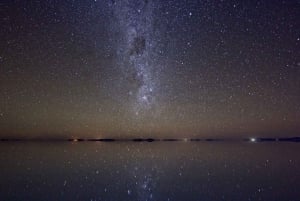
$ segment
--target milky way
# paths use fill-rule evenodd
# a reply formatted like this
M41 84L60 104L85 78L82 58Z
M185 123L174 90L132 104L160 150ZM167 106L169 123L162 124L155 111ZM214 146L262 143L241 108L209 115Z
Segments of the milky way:
M125 80L123 81L129 83L128 95L134 97L132 100L133 113L138 116L154 108L158 84L158 79L155 75L159 70L160 66L157 60L157 53L158 49L157 45L157 41L160 37L159 30L155 28L154 21L155 16L153 11L158 5L154 5L152 1L144 0L146 1L138 1L131 0L127 1L114 2L110 5L113 10L116 21L112 23L114 33L118 31L116 48L118 59L118 64L124 74Z

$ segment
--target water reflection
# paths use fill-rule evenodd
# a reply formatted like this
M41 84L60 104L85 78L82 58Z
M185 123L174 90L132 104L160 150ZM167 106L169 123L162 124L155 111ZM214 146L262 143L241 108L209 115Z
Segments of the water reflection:
M157 142L153 143L141 142L137 143L119 142L112 143L98 142L33 143L2 143L0 149L1 176L0 187L0 198L4 200L99 200L123 201L130 200L144 201L157 200L168 201L187 200L191 201L195 200L296 200L300 195L298 188L300 184L300 162L298 154L300 150L299 144L287 143L253 143L199 142Z

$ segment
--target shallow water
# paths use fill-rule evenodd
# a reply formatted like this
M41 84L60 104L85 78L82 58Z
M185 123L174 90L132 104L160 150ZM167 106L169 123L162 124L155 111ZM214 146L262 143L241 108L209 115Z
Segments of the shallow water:
M300 200L300 143L295 143L272 142L268 143L257 143L241 142L237 143L225 142L156 142L150 143L144 142L140 143L134 142L59 142L52 143L40 142L6 142L0 144L0 198L5 201L16 200L90 200L124 201L128 200L147 201L153 200L158 201L171 201L240 200Z

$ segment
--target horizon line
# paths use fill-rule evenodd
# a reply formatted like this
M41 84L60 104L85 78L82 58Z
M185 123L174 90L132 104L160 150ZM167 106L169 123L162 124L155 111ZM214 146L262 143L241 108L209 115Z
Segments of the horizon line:
M6 142L25 141L48 142L46 141L53 142L177 142L181 142L179 141L188 142L224 142L228 141L237 142L241 141L256 142L300 142L300 137L296 136L294 137L259 137L237 138L150 138L96 138L0 138L0 142Z

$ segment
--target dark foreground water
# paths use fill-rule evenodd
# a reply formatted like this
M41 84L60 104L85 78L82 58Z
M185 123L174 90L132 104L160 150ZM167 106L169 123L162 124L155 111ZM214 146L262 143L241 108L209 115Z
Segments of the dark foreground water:
M54 143L6 142L0 144L0 200L6 201L15 200L37 200L44 201L51 200L110 201L195 201L218 200L238 201L247 200L268 200L272 201L295 200L300 200L300 143L280 143L276 142L264 143L258 143L242 142L238 143L220 142L155 142L151 143L105 142L58 142Z

